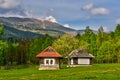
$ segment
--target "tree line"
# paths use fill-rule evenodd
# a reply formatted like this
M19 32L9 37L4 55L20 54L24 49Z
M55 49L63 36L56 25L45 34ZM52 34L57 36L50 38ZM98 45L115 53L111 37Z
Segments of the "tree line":
M13 42L10 40L5 41L0 38L0 66L9 65L13 65L30 64L37 64L39 63L39 59L36 58L36 55L46 48L47 46L51 46L57 50L63 57L66 57L69 53L75 49L79 48L84 49L95 56L94 61L94 63L119 63L120 61L120 26L119 24L115 27L117 28L113 31L108 33L104 32L104 31L103 27L100 27L96 33L92 31L89 27L90 26L87 26L84 33L82 34L78 34L75 36L70 34L66 34L58 38L53 38L50 36L46 34L44 37L39 37L35 39L20 39L16 41L18 42ZM0 26L0 34L1 36L4 31L4 30L3 26ZM63 59L63 62L66 63L66 59Z
M84 33L82 34L78 34L75 36L68 34L65 35L61 37L53 42L53 47L64 56L66 56L73 50L78 48L83 49L87 51L93 55L94 57L95 55L94 61L92 62L97 63L119 63L120 61L120 26L119 23L116 27L115 31L110 32L108 33L104 32L104 31L103 27L100 27L97 32L98 33L93 32L89 27L90 26L87 26Z

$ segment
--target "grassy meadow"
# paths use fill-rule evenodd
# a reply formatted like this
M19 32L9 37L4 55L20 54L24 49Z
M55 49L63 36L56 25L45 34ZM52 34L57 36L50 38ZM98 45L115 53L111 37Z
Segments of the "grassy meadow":
M63 65L62 69L58 70L48 70L40 71L38 70L38 66L33 66L29 68L19 69L4 70L0 70L0 80L114 80L112 79L117 80L119 80L120 78L120 64L95 64L91 66L84 66L76 67L68 68L64 66Z

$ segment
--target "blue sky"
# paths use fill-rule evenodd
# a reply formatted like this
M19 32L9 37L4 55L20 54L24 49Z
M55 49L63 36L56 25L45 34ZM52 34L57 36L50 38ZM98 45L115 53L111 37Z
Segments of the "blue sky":
M85 29L86 26L91 26L89 27L95 30L96 30L101 26L103 26L105 31L109 31L114 30L117 24L120 24L120 0L0 0L0 16L15 17L13 16L24 17L29 17L41 19L45 19L50 20L50 21L59 23L66 26L66 27L70 27L76 29Z

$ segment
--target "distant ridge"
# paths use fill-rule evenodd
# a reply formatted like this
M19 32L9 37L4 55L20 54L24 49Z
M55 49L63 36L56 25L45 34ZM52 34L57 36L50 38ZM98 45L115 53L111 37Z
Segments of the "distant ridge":
M81 34L84 33L84 30L77 30L70 28L64 27L64 26L57 23L52 22L45 20L40 20L32 18L27 18L11 17L0 17L0 24L4 25L5 30L4 35L6 37L12 37L31 38L29 39L35 38L39 36L43 36L43 35L47 34L53 37L58 37L66 33L69 33L75 35L79 33Z

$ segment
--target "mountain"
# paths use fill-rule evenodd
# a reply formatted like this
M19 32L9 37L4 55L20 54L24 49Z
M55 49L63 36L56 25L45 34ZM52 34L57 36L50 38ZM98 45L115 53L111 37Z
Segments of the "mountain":
M77 30L77 33L82 34L83 34L85 30L83 29L81 30Z
M5 27L5 31L4 35L8 35L11 36L16 37L17 34L19 37L23 37L23 35L23 33L27 35L26 36L24 36L25 37L28 35L34 35L36 36L34 37L41 35L49 34L50 36L57 37L62 35L66 33L77 34L76 30L69 28L67 28L57 23L50 22L46 20L40 20L32 18L26 18L10 17L0 17L0 24L3 24ZM31 37L32 38L35 38L32 36ZM26 38L30 38L30 37L28 37Z
M11 37L24 38L28 38L30 39L45 35L46 34L47 34L53 37L58 37L66 33L69 33L75 35L79 33L79 34L83 34L85 30L77 30L70 28L64 27L64 26L57 23L52 22L45 20L40 20L32 18L27 18L11 17L0 17L0 25L1 23L4 27L4 32L3 37L9 38ZM96 34L96 31L92 31L95 32Z
M14 28L4 25L4 32L2 36L4 38L13 38L11 37L18 38L26 38L31 39L43 36L43 35L35 33L30 32L28 31L24 31L18 30Z

